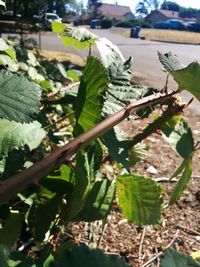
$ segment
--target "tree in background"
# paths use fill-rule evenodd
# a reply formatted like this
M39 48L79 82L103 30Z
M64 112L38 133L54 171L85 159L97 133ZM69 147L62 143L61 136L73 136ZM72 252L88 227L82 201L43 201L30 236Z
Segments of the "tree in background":
M200 12L200 9L190 8L180 7L180 9L179 13L180 17L185 18L192 18L196 17L195 18L199 16Z
M88 0L88 6L90 11L91 19L95 19L98 18L98 9L102 4L102 0Z
M33 16L34 14L38 14L46 12L52 12L56 11L56 12L59 16L63 16L66 12L66 4L72 4L77 1L75 0L39 0L41 1L35 0L8 0L7 3L7 9L9 10L13 10L13 15L16 17L17 14L21 14L23 18L24 17L29 18Z
M180 10L180 5L172 1L164 1L161 6L161 9L175 11L179 12Z
M158 0L142 0L137 4L136 9L136 14L141 18L148 14L153 10L158 9L160 5L160 1Z

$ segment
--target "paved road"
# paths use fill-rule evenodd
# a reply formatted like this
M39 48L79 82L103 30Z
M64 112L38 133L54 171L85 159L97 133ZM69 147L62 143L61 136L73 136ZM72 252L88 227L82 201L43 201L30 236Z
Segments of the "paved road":
M133 73L136 79L136 81L140 81L144 84L155 87L160 89L164 86L165 82L166 76L161 69L161 65L158 59L157 54L158 51L165 53L171 51L179 57L182 62L186 65L195 60L200 61L200 45L173 44L171 43L157 42L145 40L126 38L114 32L107 30L97 29L91 31L99 36L108 38L111 41L118 46L125 58L132 56L133 58ZM82 57L86 57L88 51L82 50L76 50L72 48L65 48L62 42L56 35L49 33L42 35L42 48L44 49L62 51L70 52L74 52ZM196 102L192 105L200 115L200 105ZM170 81L169 85L171 89L176 89L176 84L172 81ZM188 99L188 96L185 97Z

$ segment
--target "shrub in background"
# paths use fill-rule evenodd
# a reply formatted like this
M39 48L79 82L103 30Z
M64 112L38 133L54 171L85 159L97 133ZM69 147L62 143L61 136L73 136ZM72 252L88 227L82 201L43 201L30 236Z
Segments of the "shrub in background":
M131 28L135 26L141 26L143 28L151 28L152 26L151 24L143 21L133 20L129 21L121 21L115 24L115 27L130 28Z
M112 20L110 19L105 19L101 20L101 28L103 29L107 29L112 27Z

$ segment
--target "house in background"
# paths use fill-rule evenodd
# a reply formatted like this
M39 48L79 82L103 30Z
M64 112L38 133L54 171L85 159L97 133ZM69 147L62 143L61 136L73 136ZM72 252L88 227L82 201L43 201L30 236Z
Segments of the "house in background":
M99 7L98 11L103 17L113 19L111 20L117 21L130 20L134 19L134 16L130 8L131 7L119 5L117 3L115 4L110 4L104 3Z
M169 19L181 19L179 15L179 12L167 10L159 9L153 11L148 15L146 16L144 20L149 23L153 25L158 22L163 21L165 21Z

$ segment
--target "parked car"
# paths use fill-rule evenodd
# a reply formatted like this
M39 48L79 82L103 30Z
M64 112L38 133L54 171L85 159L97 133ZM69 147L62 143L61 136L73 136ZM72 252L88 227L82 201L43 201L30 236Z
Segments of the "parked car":
M155 23L154 28L159 29L167 29L178 30L182 30L186 29L186 27L184 23L180 20L174 19L170 19L166 21L163 21Z
M169 27L169 29L178 30L182 30L186 29L186 27L184 23L180 20L176 19L170 19L165 22L168 23Z
M154 28L159 29L169 29L169 24L168 23L164 21L159 21L161 22L158 22L154 24Z
M200 32L200 24L195 22L189 22L191 23L187 23L186 28L190 31L196 32Z
M44 18L44 26L46 29L51 30L51 25L52 21L55 21L62 22L62 19L55 13L45 13Z

